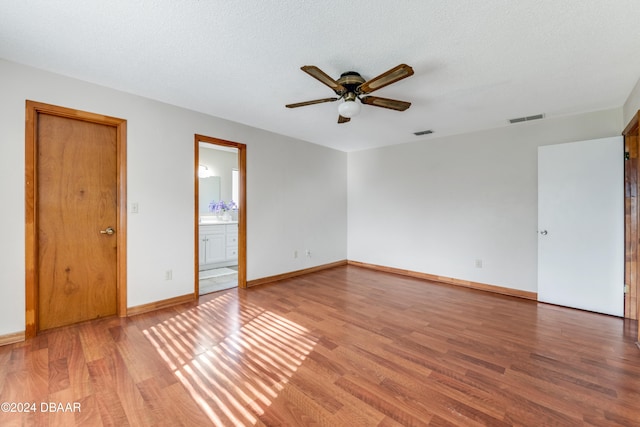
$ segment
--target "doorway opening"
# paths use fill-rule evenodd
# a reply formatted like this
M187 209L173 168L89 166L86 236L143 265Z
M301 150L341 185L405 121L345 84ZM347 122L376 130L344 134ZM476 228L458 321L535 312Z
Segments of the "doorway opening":
M239 143L196 134L194 150L195 156L195 228L195 260L194 264L195 274L194 294L196 298L204 294L234 287L246 288L246 145Z
M25 157L25 303L26 307L25 338L32 338L41 330L112 315L126 316L126 120L30 101L26 101Z

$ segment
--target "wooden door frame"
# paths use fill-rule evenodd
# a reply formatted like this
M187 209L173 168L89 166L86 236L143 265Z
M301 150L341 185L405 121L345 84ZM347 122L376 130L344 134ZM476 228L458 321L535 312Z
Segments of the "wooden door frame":
M640 109L633 117L623 131L626 158L625 165L625 285L630 286L625 296L625 318L638 319L638 340L640 344L640 239L640 201L639 197L640 187Z
M126 208L126 128L127 122L123 119L27 100L26 105L25 150L25 307L26 311L25 326L25 338L35 337L39 329L38 308L38 291L37 268L38 251L37 220L37 135L38 117L40 113L116 127L116 153L117 175L116 179L117 193L116 234L118 241L117 247L116 276L116 303L117 315L121 317L126 316L127 310L126 287L126 225L127 221Z
M199 160L199 148L200 142L226 147L236 148L238 152L239 186L238 235L238 288L247 288L246 268L247 264L246 219L246 145L241 143L195 134L194 139L194 207L194 271L195 275L194 282L194 295L195 299L199 299L199 219L200 215L199 210L199 180L198 176Z

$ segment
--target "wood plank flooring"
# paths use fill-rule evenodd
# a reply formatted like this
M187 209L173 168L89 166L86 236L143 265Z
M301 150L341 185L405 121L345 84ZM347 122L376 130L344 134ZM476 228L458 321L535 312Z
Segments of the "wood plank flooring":
M10 402L17 412L0 412L1 426L390 426L575 426L640 426L640 351L635 343L637 324L632 321L373 271L353 266L343 266L246 290L233 289L203 296L199 301L124 319L110 318L48 331L26 342L0 347L0 402Z

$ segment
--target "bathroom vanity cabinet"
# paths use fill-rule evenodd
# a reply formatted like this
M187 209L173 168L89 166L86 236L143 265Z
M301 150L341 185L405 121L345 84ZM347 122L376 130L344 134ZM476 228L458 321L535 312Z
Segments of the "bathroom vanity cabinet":
M238 263L238 226L237 222L226 222L224 223L199 225L199 269L203 270L234 265Z

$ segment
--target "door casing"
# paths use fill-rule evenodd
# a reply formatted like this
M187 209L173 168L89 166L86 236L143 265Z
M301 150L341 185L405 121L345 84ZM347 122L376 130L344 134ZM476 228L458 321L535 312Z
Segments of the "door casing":
M625 168L625 283L629 288L625 297L625 317L638 320L638 343L640 347L640 299L638 295L640 291L640 254L638 250L640 238L640 210L638 206L638 196L640 184L640 169L638 162L640 147L639 141L640 135L640 109L633 117L622 132L625 140L626 161Z
M25 155L25 312L25 338L35 337L39 329L38 316L38 285L37 264L38 260L37 211L38 196L37 191L37 130L39 113L113 126L116 130L117 204L116 236L118 240L117 252L116 281L116 307L118 316L126 316L126 199L126 120L118 118L26 100Z

